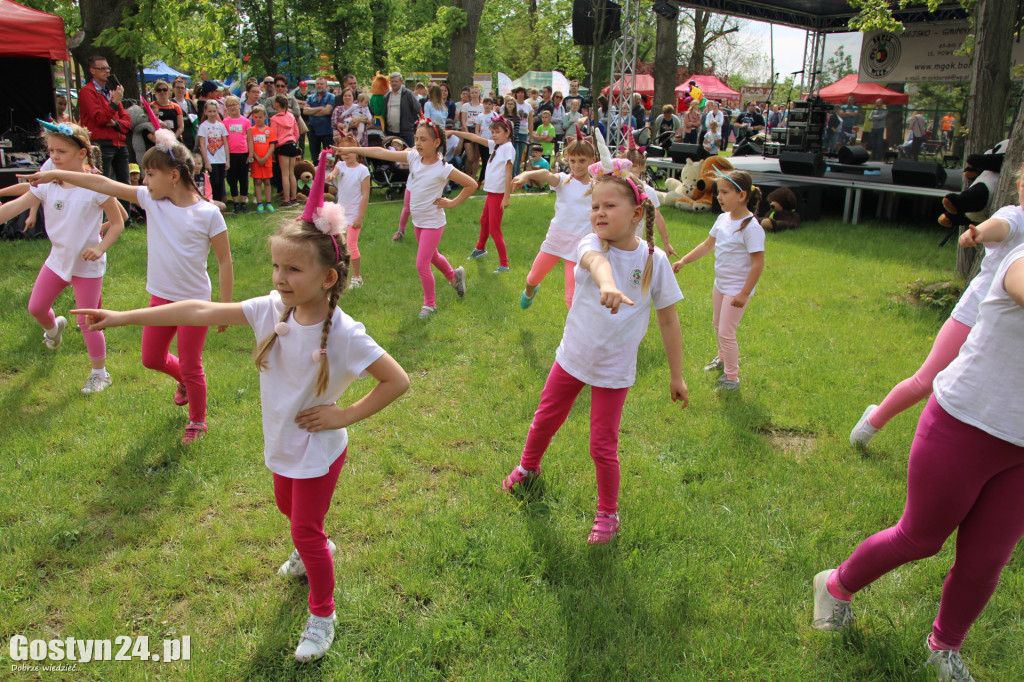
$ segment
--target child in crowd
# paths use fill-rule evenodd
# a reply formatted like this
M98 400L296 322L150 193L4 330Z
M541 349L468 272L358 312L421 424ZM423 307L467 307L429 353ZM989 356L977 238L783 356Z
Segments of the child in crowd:
M155 328L204 328L208 325L250 325L259 344L255 360L260 376L265 465L273 474L274 497L280 512L288 518L295 550L277 572L283 576L308 576L310 613L294 654L299 662L321 659L333 644L335 623L334 543L327 539L323 525L350 445L346 428L382 410L408 389L409 381L402 367L365 333L365 328L336 306L347 284L349 259L344 240L344 224L336 213L315 208L312 194L301 221L285 220L270 240L274 290L268 295L236 303L214 303L204 300L186 300L154 308L124 312L85 310L95 329L126 325L163 325ZM345 408L336 403L350 383L368 374L378 382L366 395ZM318 186L323 187L322 166Z
M358 242L370 195L370 175L366 165L362 164L357 154L345 151L345 149L359 146L357 140L348 136L340 138L337 147L340 158L327 178L327 182L335 184L337 189L336 201L344 210L347 223L346 236L351 266L351 279L349 288L357 288L363 286L363 279L361 275L361 259Z
M525 165L524 176L525 180L523 189L528 192L543 192L549 190L549 184L543 180L541 175L532 175L526 178L525 174L534 171L551 172L550 163L543 156L543 148L539 145L533 145L530 150L530 157Z
M648 328L651 307L655 308L669 367L671 400L688 404L688 389L681 375L682 357L681 331L675 303L683 298L666 256L653 242L653 207L628 174L629 161L612 159L607 155L607 165L594 163L589 172L598 176L594 181L589 216L594 233L583 238L577 247L576 288L560 345L543 390L520 461L501 485L509 491L540 476L541 460L551 440L565 420L583 386L591 385L590 453L596 465L598 494L597 513L587 543L607 544L619 530L618 503L620 476L618 456L618 430L628 389L635 383L638 348ZM637 222L644 221L646 244L634 236Z
M592 232L589 215L590 203L588 192L591 182L589 166L596 160L597 154L593 145L581 135L578 128L576 135L565 148L565 155L571 173L554 173L542 170L525 173L515 177L513 181L513 188L518 189L530 180L550 184L556 195L554 216L551 221L545 238L526 278L525 286L520 298L520 305L524 310L531 306L537 290L544 279L561 258L564 262L565 278L565 300L567 307L571 308L575 284L576 251L581 239Z
M240 100L234 96L228 96L225 101L226 116L223 121L228 133L228 142L229 162L227 174L228 188L234 204L234 213L248 212L249 163L253 153L249 131L252 126L248 118L242 117Z
M758 206L761 194L759 189L753 186L751 176L744 171L733 170L721 174L717 182L719 202L723 211L714 224L707 239L673 265L673 271L678 272L684 266L714 251L715 255L715 278L713 292L713 326L717 337L718 355L703 369L707 372L725 369L718 381L718 387L727 390L739 389L739 354L736 332L764 266L765 233L748 206Z
M271 182L273 175L273 163L276 144L276 134L271 126L266 125L266 109L262 106L258 105L253 107L251 114L253 121L253 126L248 132L250 146L252 150L250 159L255 196L257 204L256 208L257 212L276 212L272 203Z
M491 132L490 125L494 117L494 101L489 97L483 100L483 112L477 115L474 120L476 134L486 140L491 139ZM486 176L486 167L489 161L489 147L485 144L478 144L478 152L480 159L479 182L484 183Z
M868 405L852 432L850 438L851 445L863 447L894 417L930 395L935 376L955 359L975 323L979 306L992 284L992 278L1006 255L1024 242L1024 210L1019 206L1009 205L998 210L993 216L976 227L972 225L960 236L960 245L966 249L984 244L985 252L980 271L970 283L952 312L936 336L930 353L917 372L894 387L879 405ZM1024 202L1024 179L1018 179L1018 200ZM1019 172L1024 173L1024 165Z
M707 122L708 129L704 136L703 143L704 148L710 155L714 156L719 154L721 149L722 139L719 129L718 121L712 118Z
M464 144L468 146L480 145L488 149L489 167L484 186L486 197L480 220L481 228L478 241L469 258L478 259L487 254L485 248L488 237L493 238L499 257L499 267L493 272L497 274L509 272L509 264L506 247L501 228L504 212L509 204L512 185L512 169L514 153L514 147L511 141L512 129L511 123L502 117L491 121L488 126L490 139L475 134L459 131L453 133L464 140Z
M64 316L55 316L52 306L65 287L73 286L77 307L99 305L107 262L106 253L123 231L123 215L116 199L103 193L80 188L69 183L48 181L15 188L22 193L18 198L0 206L0 225L27 210L42 206L47 236L51 244L50 251L37 276L29 298L28 311L43 329L43 345L52 351L60 347L67 320ZM64 174L90 175L86 165L90 147L89 131L74 124L42 122L51 166ZM106 348L104 334L87 330L85 317L80 317L79 322L90 361L91 371L81 392L88 394L102 391L112 383L105 366ZM110 223L104 234L100 235L103 214Z
M416 263L424 294L424 302L419 314L420 319L428 317L437 312L434 277L430 268L433 264L451 284L460 298L465 294L465 269L461 267L454 269L438 249L446 224L444 209L456 207L470 197L478 186L476 181L443 161L441 155L446 146L446 137L443 127L433 122L422 121L417 126L414 138L415 149L404 152L398 152L376 147L353 147L344 149L369 157L409 164L410 174L408 185L411 216L418 244ZM442 192L450 179L464 188L455 199L442 198Z
M365 146L368 140L368 136L367 131L369 127L368 122L373 121L373 116L369 106L369 98L366 92L360 92L356 98L356 105L348 116L351 121L356 121L354 124L355 128L353 132L355 138L359 144Z
M210 174L210 184L214 201L223 203L225 190L224 185L226 171L230 166L230 160L227 154L227 129L220 119L219 111L216 100L207 100L204 110L205 118L199 127L198 132L199 145L205 169Z
M540 143L542 157L548 164L548 169L550 169L550 165L554 152L554 143L556 132L554 125L552 123L552 112L544 108L540 115L541 122L533 133L533 140Z
M273 104L276 113L271 116L270 122L276 141L274 152L280 171L282 186L281 194L282 200L281 207L297 206L297 183L294 173L296 158L301 156L301 152L296 144L299 137L299 130L295 117L289 110L288 98L284 95L279 94L274 97Z
M460 105L460 130L481 136L482 130L477 124L477 117L483 113L485 108L481 100L481 91L479 86L473 84L468 91L469 100ZM473 178L477 178L480 170L480 146L476 143L464 144L465 172Z
M206 268L211 247L218 262L221 299L230 303L233 286L233 270L226 226L220 211L201 197L193 180L194 168L190 151L173 137L173 133L164 129L157 131L157 144L144 155L142 163L146 176L146 187L135 187L116 182L101 175L63 171L40 172L27 178L33 183L62 182L139 204L147 213L147 291L151 294L150 307L159 307L175 301L194 299L210 301L211 283ZM189 418L181 444L191 444L209 431L206 423L207 387L202 364L202 351L208 329L197 325L167 326L145 326L142 335L142 361L144 366L170 375L178 383L173 399L177 406L189 405ZM170 344L176 335L179 358L169 354Z
M663 242L665 251L668 256L675 256L679 255L670 244L666 222L660 210L660 202L654 189L643 180L646 170L646 155L638 149L632 134L626 134L627 149L620 151L619 156L630 161L632 165L630 171L632 178L638 185L642 185L644 191L650 199L654 208L656 229ZM643 236L638 233L638 237Z
M940 681L974 681L959 653L967 633L994 593L1001 573L1024 533L1024 512L1020 492L1024 487L1024 334L1024 244L1010 251L992 272L990 289L982 296L976 321L954 360L934 377L934 392L920 418L909 456L905 508L898 524L865 539L836 570L823 570L814 577L814 628L822 630L845 628L852 620L851 597L882 576L909 562L936 555L955 530L955 560L944 579L938 612L924 645L929 656L925 664Z

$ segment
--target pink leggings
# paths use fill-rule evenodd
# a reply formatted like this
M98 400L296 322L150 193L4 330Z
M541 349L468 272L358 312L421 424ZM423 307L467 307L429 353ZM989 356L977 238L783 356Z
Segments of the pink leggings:
M53 328L56 323L52 305L58 296L69 284L44 264L39 272L28 303L28 311L45 330ZM92 278L73 276L70 285L74 288L76 308L100 308L103 277ZM105 337L101 331L87 331L88 325L85 315L78 315L78 321L90 359L94 361L104 360L106 354Z
M994 592L1002 570L1024 532L1024 449L957 420L942 409L932 396L921 416L909 456L907 497L903 515L897 525L868 537L838 569L838 582L850 592L856 592L902 564L937 554L954 529L957 533L955 561L944 582L938 614L933 625L933 637L948 645L958 647Z
M186 386L189 403L189 419L193 422L206 422L207 387L202 362L202 352L209 327L191 326L144 326L142 334L142 360L144 367L165 373ZM163 305L172 302L152 295L149 307ZM170 343L176 334L179 358L169 353Z
M406 228L411 213L410 204L410 191L406 188L404 195L403 206L400 217L399 230L404 231Z
M349 253L351 259L356 259L360 258L360 254L358 246L359 236L361 228L356 228L349 224L346 229L346 242Z
M591 414L590 453L595 463L598 493L598 511L616 514L620 481L618 450L619 425L629 388L610 389L591 386ZM565 421L579 393L586 384L567 373L555 361L546 381L539 404L530 427L520 464L526 470L537 470L554 435Z
M931 351L923 364L914 375L898 384L891 390L879 406L871 412L869 419L870 424L879 429L883 428L892 418L916 404L931 394L933 382L938 373L947 367L957 356L972 328L950 317L946 321L935 338Z
M485 248L488 237L493 238L499 257L499 265L508 267L508 260L506 246L501 229L501 225L504 211L501 205L505 195L501 193L487 193L480 220L481 228L476 248L481 251Z
M445 257L437 250L445 228L433 229L418 228L414 226L414 233L418 243L416 266L424 293L424 306L435 306L436 302L435 281L430 266L434 265L449 282L453 282L455 278L454 270Z
M723 294L714 286L713 293L713 319L712 323L717 337L718 357L724 364L724 372L727 378L733 380L738 378L739 365L738 360L739 354L736 336L738 325L750 304L749 300L741 309L731 305L735 297Z
M273 474L275 500L278 508L289 520L292 539L306 569L310 591L308 601L310 612L315 616L328 617L335 611L334 591L335 585L334 564L324 529L324 521L330 506L340 472L346 458L347 448L335 461L324 476L305 479L294 479L277 474Z
M530 286L537 287L560 260L564 260L565 278L565 300L568 308L571 308L575 282L574 275L575 262L562 259L555 255L540 251L535 258L531 269L526 278L526 283Z

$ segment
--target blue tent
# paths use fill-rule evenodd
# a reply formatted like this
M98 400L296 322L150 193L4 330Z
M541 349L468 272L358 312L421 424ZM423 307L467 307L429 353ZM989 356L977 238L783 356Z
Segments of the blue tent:
M181 73L167 65L166 63L160 60L153 61L149 68L145 68L143 71L146 82L153 82L159 80L164 80L170 82L175 78L180 76L185 78L191 80L188 75Z

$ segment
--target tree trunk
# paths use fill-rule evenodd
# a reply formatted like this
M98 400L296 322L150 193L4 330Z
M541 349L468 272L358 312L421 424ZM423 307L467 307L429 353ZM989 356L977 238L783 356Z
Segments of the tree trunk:
M453 5L465 11L467 16L465 24L454 32L451 37L448 71L448 82L449 92L456 98L463 87L472 85L475 65L476 44L479 25L485 0L454 0Z
M666 104L675 104L676 99L674 93L678 60L678 18L671 20L657 14L656 51L653 72L655 87L652 109L652 116Z
M102 55L111 67L111 72L124 87L124 98L139 99L139 90L137 66L134 60L121 58L109 48L94 46L94 42L105 29L120 25L124 16L132 16L138 12L138 0L80 0L80 11L84 38L77 48L72 49L73 56L87 69L89 56ZM92 78L87 70L86 77Z
M693 10L693 27L694 37L692 49L687 65L687 71L692 75L704 73L704 65L706 50L705 36L708 24L712 16L709 11L699 10Z
M1016 3L1003 0L979 0L975 10L975 50L972 61L970 90L967 116L969 131L964 156L985 151L1004 138L1007 106L1010 87L1010 55L1012 47ZM975 248L967 249L957 248L956 273L969 281L978 269L975 261L980 259L980 251Z
M386 0L377 0L370 3L372 19L371 58L371 63L378 66L377 68L388 63L388 54L386 44L390 13L392 9L391 3Z
M998 188L993 201L989 202L991 206L1001 207L1012 204L1018 204L1018 194L1015 175L1024 162L1024 97L1022 97L1018 110L1014 127L1010 139L1010 144L1003 162Z

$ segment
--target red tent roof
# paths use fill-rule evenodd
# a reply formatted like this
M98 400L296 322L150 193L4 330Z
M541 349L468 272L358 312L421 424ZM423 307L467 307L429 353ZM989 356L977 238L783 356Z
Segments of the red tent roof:
M633 93L639 93L645 96L653 96L654 92L654 80L652 75L648 74L637 74L635 77L635 88L633 88ZM613 91L618 93L624 79L620 79L613 84ZM601 93L607 95L609 89L606 85L602 90ZM630 78L625 79L627 89L630 83Z
M737 100L741 97L740 93L730 88L714 75L694 75L687 79L681 84L674 89L677 96L682 96L690 89L689 82L692 80L696 82L703 92L705 97L710 100Z
M820 89L819 96L827 102L836 103L846 103L850 95L854 95L856 104L873 104L877 99L881 99L888 105L906 105L909 98L907 94L893 91L874 83L858 83L858 74L851 74L834 83Z
M56 61L68 60L65 29L63 20L59 17L26 7L10 0L0 0L0 57L38 57Z

